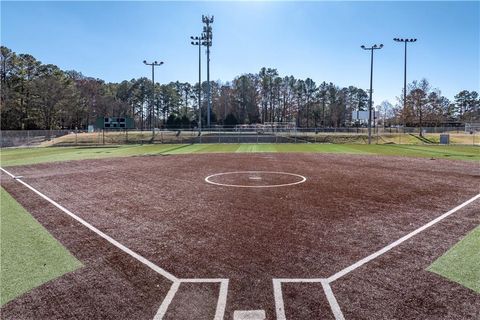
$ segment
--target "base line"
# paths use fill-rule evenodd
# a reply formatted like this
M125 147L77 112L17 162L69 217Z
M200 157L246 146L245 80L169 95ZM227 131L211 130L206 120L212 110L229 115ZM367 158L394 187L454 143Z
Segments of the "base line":
M409 239L414 236L437 223L459 210L480 198L480 194L478 194L454 208L415 230L381 249L366 257L351 265L336 273L327 279L328 283L330 283L340 278L356 269L374 259L385 253Z
M49 202L62 211L107 241L116 247L134 258L156 272L160 274L169 280L173 282L177 282L178 278L173 275L130 249L120 243L73 213L53 200L42 193L36 189L12 174L6 170L0 167L0 170L4 172L26 187L31 190L44 199Z

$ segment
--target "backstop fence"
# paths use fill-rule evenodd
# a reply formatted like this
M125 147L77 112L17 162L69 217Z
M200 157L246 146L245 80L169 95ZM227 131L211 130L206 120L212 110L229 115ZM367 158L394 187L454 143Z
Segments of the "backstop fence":
M299 128L292 126L268 126L250 125L226 128L220 127L204 128L201 132L197 129L157 129L149 131L143 130L101 130L92 132L65 130L37 130L1 131L1 147L64 146L136 144L160 143L167 144L220 143L325 143L364 144L368 143L368 128L345 127L341 128ZM448 142L449 144L480 145L480 130L463 127L430 127L422 128L422 136L419 128L401 127L387 127L372 128L372 144L438 144ZM441 139L441 135L448 135L448 140Z

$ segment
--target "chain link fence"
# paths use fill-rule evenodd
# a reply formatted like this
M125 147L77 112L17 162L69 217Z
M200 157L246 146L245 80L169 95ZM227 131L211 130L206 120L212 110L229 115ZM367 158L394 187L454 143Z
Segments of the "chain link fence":
M38 146L44 143L49 142L64 136L71 134L72 130L0 130L0 145L2 148L9 147L21 147Z
M200 133L198 129L156 129L151 131L133 130L104 130L92 132L88 132L65 130L39 130L1 131L1 147L64 146L137 144L182 144L205 143L321 143L344 144L368 144L368 128L271 128L263 127L239 127L226 128L220 127L204 129ZM431 145L440 144L440 135L449 134L449 144L468 145L480 145L480 132L476 130L467 130L463 127L436 127L422 128L422 136L419 128L372 128L372 144L414 144Z

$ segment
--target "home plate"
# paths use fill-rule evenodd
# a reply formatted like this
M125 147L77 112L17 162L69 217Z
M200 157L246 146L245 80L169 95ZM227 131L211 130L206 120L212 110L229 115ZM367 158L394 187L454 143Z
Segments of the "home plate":
M238 311L234 311L234 320L264 320L266 316L265 315L265 311L263 310L250 310L244 311L236 310Z

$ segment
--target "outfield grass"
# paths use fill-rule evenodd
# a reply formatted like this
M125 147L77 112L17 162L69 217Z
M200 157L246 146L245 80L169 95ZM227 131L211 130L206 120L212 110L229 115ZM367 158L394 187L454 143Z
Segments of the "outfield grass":
M154 144L152 145L127 145L103 147L54 147L32 148L2 149L0 156L1 165L5 167L9 166L61 161L129 156L164 154L212 153L250 152L297 152L330 153L361 154L431 158L480 161L480 148L475 146L430 146L396 145L320 144L195 144L191 145L169 144Z
M1 227L0 264L0 306L42 284L81 267L82 263L74 257L58 242L22 207L1 187L0 192L1 201L0 206Z
M463 239L434 262L428 269L428 270L460 284L477 292L480 293L480 226L478 226Z

